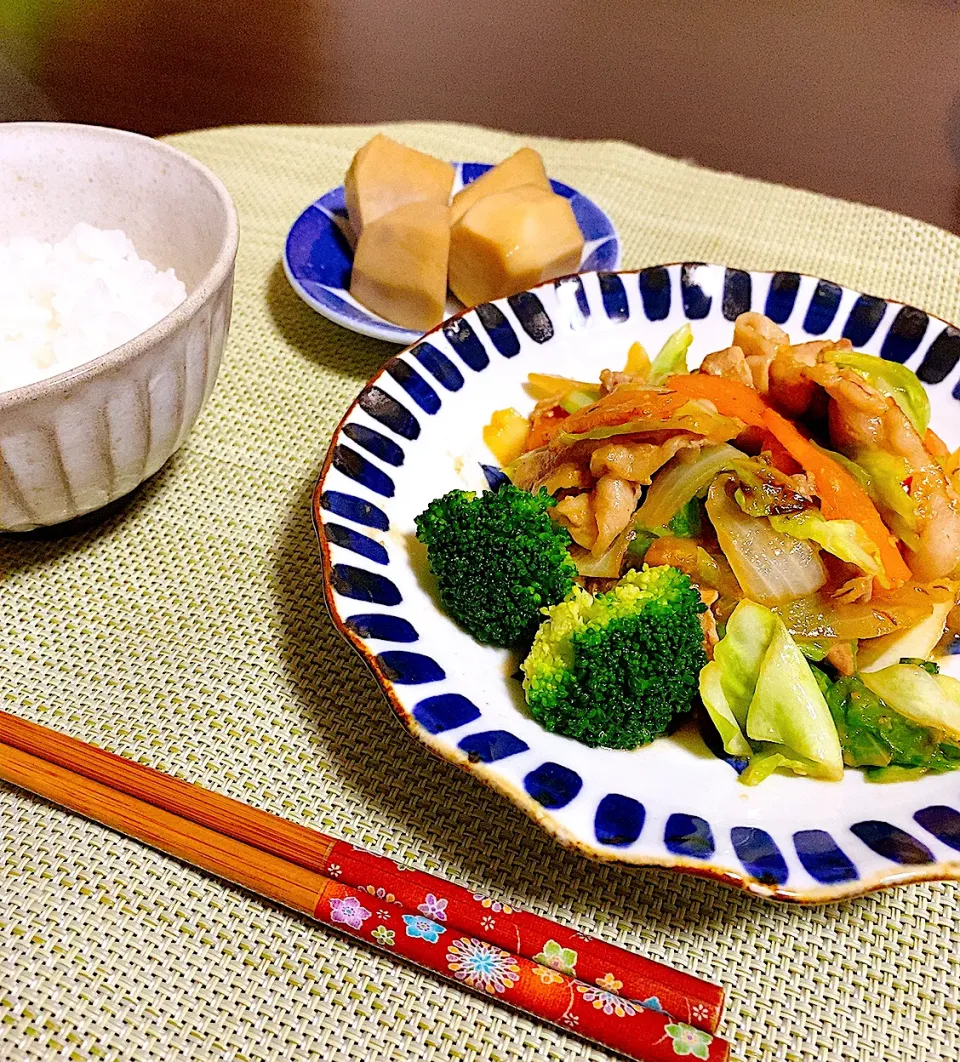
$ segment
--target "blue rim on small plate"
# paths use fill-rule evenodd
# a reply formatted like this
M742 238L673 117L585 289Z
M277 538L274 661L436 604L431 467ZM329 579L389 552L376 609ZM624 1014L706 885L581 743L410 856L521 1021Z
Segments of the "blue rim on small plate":
M494 408L533 406L523 387L527 372L541 370L585 379L623 363L634 340L653 350L686 320L695 331L691 362L730 343L734 319L749 308L767 313L798 341L844 335L860 350L910 365L929 389L933 427L952 448L960 445L960 331L921 310L792 272L768 273L689 263L568 277L463 313L387 362L352 404L335 434L314 495L314 518L322 554L325 598L334 623L365 660L406 729L434 752L507 796L562 843L596 859L665 867L722 881L767 898L808 903L833 901L908 881L960 879L960 774L935 775L904 783L875 785L853 770L838 784L778 774L753 789L742 786L731 763L714 756L691 727L632 752L590 748L541 729L527 713L511 654L478 645L439 610L413 521L431 499L452 488L483 489L500 475L482 441L481 430ZM944 669L960 675L958 655Z
M420 338L421 333L390 323L363 306L349 295L353 251L345 235L347 220L344 189L342 185L328 192L305 209L290 229L284 247L283 266L291 286L308 305L330 320L358 333L406 346ZM579 271L616 270L620 263L620 242L615 227L606 213L589 198L564 183L552 180L551 185L556 193L568 199L584 237L585 243ZM455 166L454 194L492 167L489 163L457 162ZM448 316L464 309L452 296L448 302Z

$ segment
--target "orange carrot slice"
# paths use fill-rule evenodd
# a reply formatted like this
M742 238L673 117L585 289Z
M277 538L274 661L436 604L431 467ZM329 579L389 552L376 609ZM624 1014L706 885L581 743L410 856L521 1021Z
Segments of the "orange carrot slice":
M795 425L775 411L767 407L763 415L763 423L771 433L814 480L817 493L821 501L821 511L826 519L848 519L858 522L877 546L887 576L897 584L911 579L911 573L896 546L895 541L884 524L873 502L863 487L850 473L801 434Z
M924 436L923 444L928 453L935 457L947 457L951 451L943 441L933 430L928 428Z
M780 441L769 431L764 431L762 449L769 454L771 464L780 471L790 476L802 470L800 464L790 454Z
M859 523L877 546L887 575L897 584L911 579L910 572L870 497L853 476L807 439L795 425L771 408L755 390L740 382L706 374L695 373L669 377L666 385L680 394L712 401L721 414L738 417L749 424L767 429L793 459L814 479L823 514L828 519L851 519Z
M670 376L666 382L666 386L676 392L690 398L707 400L713 403L722 415L736 417L753 426L764 427L763 417L768 407L762 397L752 388L738 381L703 373Z
M689 401L680 394L650 390L629 390L621 388L588 407L571 414L563 428L570 434L582 434L600 427L615 426L637 420L669 420Z
M545 409L535 410L531 417L531 428L526 440L524 451L528 452L548 444L561 429L569 416L559 405Z

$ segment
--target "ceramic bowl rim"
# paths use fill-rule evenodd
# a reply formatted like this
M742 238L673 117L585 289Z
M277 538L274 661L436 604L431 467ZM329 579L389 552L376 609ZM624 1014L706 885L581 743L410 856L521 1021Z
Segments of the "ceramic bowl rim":
M213 190L224 212L224 225L219 248L213 263L186 299L154 325L125 343L87 362L61 373L0 393L0 414L64 392L73 386L110 374L130 363L146 351L177 332L221 286L233 270L239 243L239 223L235 205L223 182L206 166L188 154L164 142L131 131L89 124L61 122L11 122L0 125L0 140L9 133L34 131L43 134L58 132L136 144L165 155L199 174Z

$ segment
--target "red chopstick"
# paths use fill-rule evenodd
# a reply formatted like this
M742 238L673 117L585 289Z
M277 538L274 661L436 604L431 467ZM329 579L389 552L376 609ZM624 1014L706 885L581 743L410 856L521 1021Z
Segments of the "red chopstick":
M229 821L230 837L368 895L370 904L399 902L404 908L449 930L477 938L565 977L574 977L608 994L661 1011L712 1034L718 1028L723 1006L723 988L597 939L573 931L536 914L520 911L499 899L484 896L424 872L402 868L391 859L361 850L347 843L99 749L0 710L0 741L205 827L219 831Z
M727 1062L729 1044L661 1013L630 1003L600 988L563 975L479 939L462 935L422 915L410 913L399 904L377 905L367 894L234 839L224 828L213 830L10 745L0 743L0 778L307 915L468 988L643 1062L675 1062L676 1054L689 1054L709 1062Z
M318 872L380 897L391 895L407 907L433 917L540 964L592 984L604 985L621 997L661 1010L710 1033L718 1028L723 1006L722 988L587 935L581 934L543 917L516 908L500 899L476 894L463 887L427 873L402 867L386 857L361 850L337 840L323 859L312 865Z

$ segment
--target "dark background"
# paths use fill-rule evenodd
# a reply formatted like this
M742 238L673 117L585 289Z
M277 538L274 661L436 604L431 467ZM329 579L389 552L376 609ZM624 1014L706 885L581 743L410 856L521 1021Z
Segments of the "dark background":
M955 0L398 0L0 0L0 119L51 117L121 126L152 134L241 122L332 123L417 119L457 120L522 132L580 138L618 138L697 162L894 209L960 232L960 18Z

